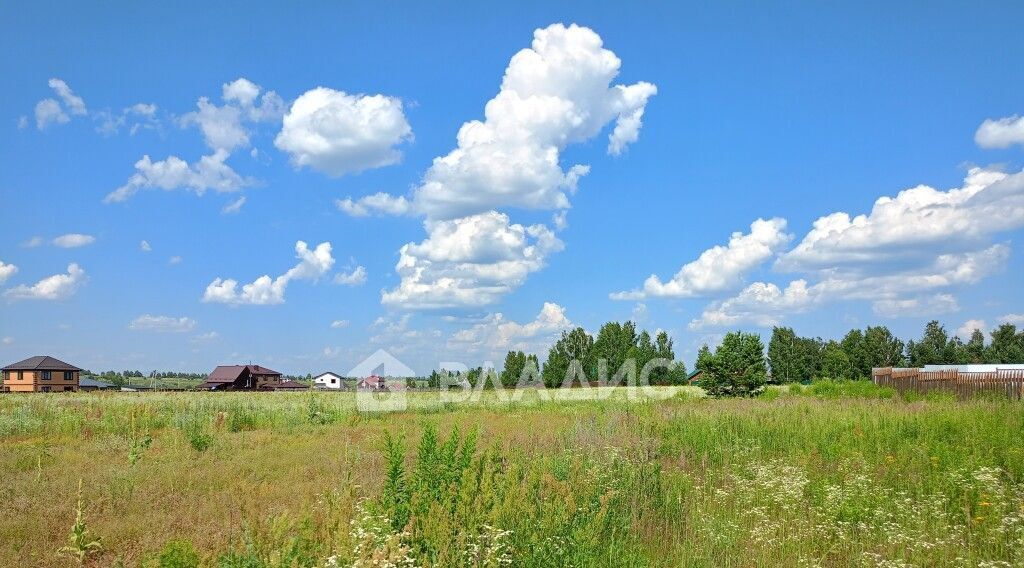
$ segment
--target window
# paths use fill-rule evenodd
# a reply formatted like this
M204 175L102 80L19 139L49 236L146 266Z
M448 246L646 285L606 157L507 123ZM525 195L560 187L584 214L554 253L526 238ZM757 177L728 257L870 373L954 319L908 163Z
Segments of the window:
M42 371L41 373L42 377L41 375L42 380L50 380L51 378L51 371Z
M331 380L331 384L337 384L337 379L333 378Z
M23 371L17 371L17 380L22 380L23 376Z
M47 386L42 386L41 389L42 392L50 392L50 386L46 385Z
M64 380L69 381L73 380L74 378L74 372L72 371L65 371L64 374Z

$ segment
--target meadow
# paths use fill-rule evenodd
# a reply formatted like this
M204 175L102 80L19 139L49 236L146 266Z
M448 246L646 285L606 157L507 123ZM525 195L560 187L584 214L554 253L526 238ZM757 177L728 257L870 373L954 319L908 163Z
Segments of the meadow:
M772 390L755 399L709 399L693 388L664 389L657 400L631 400L616 393L598 400L504 400L491 393L476 402L442 404L435 393L410 393L410 408L401 412L359 412L352 393L86 393L0 396L0 566L213 566L226 568L371 566L1020 566L1024 559L1024 406L1003 400L956 401L942 396L906 399L866 383L819 383L810 387Z

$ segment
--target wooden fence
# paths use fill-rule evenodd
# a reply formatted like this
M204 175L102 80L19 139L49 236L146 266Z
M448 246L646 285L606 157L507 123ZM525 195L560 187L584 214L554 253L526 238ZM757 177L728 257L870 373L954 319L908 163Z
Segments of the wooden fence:
M876 385L893 387L899 392L913 391L923 394L931 392L953 392L958 399L967 399L980 394L995 396L1004 396L1012 400L1021 400L1024 389L1024 369L1003 369L991 372L964 372L953 369L926 371L916 368L887 368L873 368L872 375Z

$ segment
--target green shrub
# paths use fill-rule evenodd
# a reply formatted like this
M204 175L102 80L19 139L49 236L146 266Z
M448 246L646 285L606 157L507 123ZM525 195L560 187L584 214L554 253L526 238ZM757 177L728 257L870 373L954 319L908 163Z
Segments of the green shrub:
M761 400L768 401L772 401L778 398L783 395L784 389L777 387L767 387L759 394L757 398Z
M310 424L323 425L334 423L336 417L332 411L326 407L321 396L311 392L308 396L306 411L307 419Z
M227 417L227 427L230 432L238 432L252 430L256 428L257 422L257 414L254 408L250 406L236 405L229 410Z
M213 441L213 435L208 432L203 419L195 417L188 417L180 424L180 428L192 448L199 452L202 452L209 448Z
M152 445L153 439L151 435L147 434L141 437L132 439L130 445L128 459L130 465L135 465L142 457L146 450Z
M173 540L168 542L158 556L158 564L159 568L197 568L200 564L200 557L189 540Z

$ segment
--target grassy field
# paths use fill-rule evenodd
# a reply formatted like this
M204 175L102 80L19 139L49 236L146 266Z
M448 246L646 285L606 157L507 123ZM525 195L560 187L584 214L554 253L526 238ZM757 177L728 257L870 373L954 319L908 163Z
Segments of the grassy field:
M490 394L473 404L439 404L436 393L410 394L411 409L392 413L358 413L352 393L99 393L0 396L0 566L71 566L79 563L68 547L81 482L84 528L76 549L99 537L101 547L85 554L85 565L258 567L299 566L1018 566L1024 564L1024 406L1003 401L904 400L869 386L821 386L771 391L759 400L710 400L690 390L661 392L663 400L636 402L616 394L599 400L507 401Z

